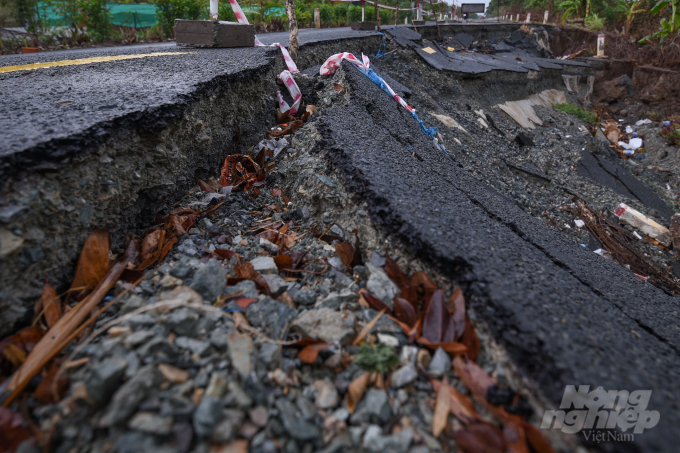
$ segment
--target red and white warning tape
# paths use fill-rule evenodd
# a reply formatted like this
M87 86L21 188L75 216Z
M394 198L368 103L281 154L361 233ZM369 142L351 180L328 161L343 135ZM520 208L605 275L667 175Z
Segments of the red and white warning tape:
M370 61L368 57L362 54L362 61L359 61L352 53L346 52L333 55L326 60L320 69L320 75L324 76L332 74L338 69L342 61L346 59L370 78L373 79L370 69ZM416 111L399 96L394 91L384 80L381 80L390 95L401 105L411 113Z
M270 46L275 46L281 49L288 70L284 70L278 77L286 87L294 101L291 107L284 101L280 91L277 91L277 96L281 112L286 112L290 111L290 114L295 114L299 108L302 98L301 93L291 73L298 73L299 71L286 48L279 43L275 43ZM236 0L230 0L230 4L238 22L242 24L248 24L250 23ZM255 36L255 46L266 46Z

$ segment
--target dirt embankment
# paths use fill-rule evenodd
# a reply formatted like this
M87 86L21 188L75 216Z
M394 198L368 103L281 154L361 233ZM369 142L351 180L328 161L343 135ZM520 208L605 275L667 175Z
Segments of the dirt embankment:
M596 53L597 32L577 27L558 27L551 29L550 44L552 52L557 56L569 55L583 51L581 55L594 67L595 80L591 102L608 104L614 113L625 117L634 112L639 113L643 111L650 115L664 117L671 116L680 110L680 47L671 43L660 45L654 43L643 45L638 44L629 36L609 33L605 33L605 58L592 58Z

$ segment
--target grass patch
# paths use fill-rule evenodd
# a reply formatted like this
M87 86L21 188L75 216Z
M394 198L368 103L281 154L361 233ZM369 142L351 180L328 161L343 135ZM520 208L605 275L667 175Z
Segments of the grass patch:
M562 104L554 104L554 107L559 110L572 115L584 122L593 124L598 122L597 121L595 114L587 110L581 108L571 103L566 103Z
M398 364L399 360L393 348L381 343L374 345L370 345L363 343L354 358L354 363L367 371L375 371L381 374L385 373Z

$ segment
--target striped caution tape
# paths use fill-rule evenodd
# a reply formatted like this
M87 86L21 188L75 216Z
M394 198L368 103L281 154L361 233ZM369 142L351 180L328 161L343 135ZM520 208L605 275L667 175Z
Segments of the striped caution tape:
M300 105L302 98L301 92L294 79L291 73L299 73L298 68L285 47L279 43L274 43L270 47L280 47L284 60L289 70L284 70L278 77L287 89L294 101L292 107L285 102L279 90L277 94L280 111L284 113L289 111L291 115L296 113ZM242 24L250 24L237 1L235 0L230 0L230 4L238 22ZM266 46L255 36L254 46Z
M394 91L383 79L370 68L370 59L362 53L362 61L359 61L352 53L344 52L330 56L320 68L320 75L324 76L333 74L339 67L343 60L347 60L351 63L372 81L393 98L409 112L419 124L424 134L433 139L436 146L449 155L449 154L437 138L439 131L436 127L427 128L417 115L415 110L398 95Z

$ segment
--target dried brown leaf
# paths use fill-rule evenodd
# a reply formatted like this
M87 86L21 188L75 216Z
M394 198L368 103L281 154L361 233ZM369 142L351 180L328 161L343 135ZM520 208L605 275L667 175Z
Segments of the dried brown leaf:
M297 357L302 361L306 363L310 364L315 362L320 352L321 351L331 346L331 344L325 343L317 343L313 344L310 344L306 346L298 353Z
M497 384L497 382L491 377L480 367L474 361L465 361L459 355L453 359L453 366L456 373L463 383L473 395L477 399L480 401L486 401L486 393L489 388Z
M348 242L340 242L336 244L335 250L337 254L340 258L343 264L351 269L354 253L354 247Z
M467 350L467 355L470 360L476 361L479 353L480 347L480 342L476 333L468 318L465 319L466 325L465 330L460 342L466 346Z
M524 421L522 422L526 437L528 442L532 448L536 453L555 453L555 451L539 429L529 423L529 422Z
M261 291L268 295L271 295L271 292L267 282L261 274L254 270L252 263L246 262L241 265L234 266L234 270L237 275L254 281Z
M109 231L102 229L96 229L89 235L84 244L77 263L74 278L71 285L72 289L83 287L87 289L72 292L73 297L80 299L93 290L104 278L109 270L109 260L110 240Z
M438 289L432 295L426 309L423 325L423 336L432 343L450 343L454 342L455 334L455 329L449 312L444 303L444 290Z
M62 311L61 302L58 297L54 288L50 285L46 283L40 300L40 304L48 327L52 327L59 319L62 315Z
M432 432L435 438L438 438L448 424L448 415L450 411L450 387L446 378L446 376L438 389L435 408L432 420Z
M387 252L386 259L384 269L388 276L393 282L397 284L399 288L403 290L405 288L410 286L410 282L407 276L403 272L398 265L389 255Z
M347 408L351 415L353 413L357 405L361 400L368 386L370 381L371 373L365 372L351 382L348 388L345 399Z
M60 375L56 384L56 396L53 391L54 380L59 370L60 365L56 363L52 363L42 380L34 392L34 397L40 401L49 404L57 403L67 392L69 385L69 380L67 372Z
M356 346L360 344L361 342L371 330L375 325L380 318L385 312L387 308L383 308L371 321L364 326L361 331L354 340L353 345Z
M506 453L529 453L525 432L522 424L513 418L507 418L503 424L503 435L506 445Z
M486 422L472 424L468 429L456 431L452 436L459 446L462 451L473 453L505 453L502 431L498 428Z
M391 315L392 315L392 312L388 306L382 301L371 294L365 289L360 289L359 293L373 309L378 310L383 310Z
M408 301L402 298L394 298L394 316L400 321L411 327L415 324L418 318L415 309L412 304Z
M279 271L280 272L287 269L293 269L293 260L291 256L289 255L278 255L274 257L274 261Z
M73 339L72 335L91 313L106 294L115 284L126 267L137 259L139 245L137 241L131 241L128 246L121 261L114 265L91 294L62 316L59 320L38 343L31 352L22 366L13 376L7 387L13 393L2 403L5 407L10 404L23 389L27 386L30 381L67 343ZM106 242L108 242L108 234L106 234Z
M20 415L6 408L2 407L0 410L0 452L14 452L21 443L34 437L31 431Z
M455 331L455 339L459 339L465 331L466 325L466 321L465 300L463 296L461 288L456 288L452 293L447 304L447 309L452 316L452 320Z

